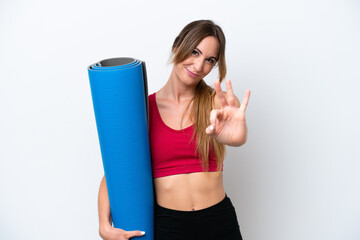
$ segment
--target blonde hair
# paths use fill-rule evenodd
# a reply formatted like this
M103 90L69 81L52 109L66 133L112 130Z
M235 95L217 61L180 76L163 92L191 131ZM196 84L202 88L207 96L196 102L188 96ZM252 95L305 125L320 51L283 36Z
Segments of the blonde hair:
M201 79L195 88L195 94L192 100L189 104L184 112L185 115L191 103L193 103L191 108L190 117L194 122L194 132L192 137L192 141L196 137L196 154L199 154L202 165L202 169L208 171L209 165L209 151L212 146L216 157L217 171L221 171L226 151L225 145L208 136L205 131L210 124L210 111L214 108L213 103L216 92L213 88L207 85L205 81ZM198 20L187 24L176 38L173 44L172 49L173 56L172 61L175 64L180 63L190 56L199 43L207 36L212 36L218 39L219 43L219 50L217 63L219 72L219 79L221 83L226 74L225 49L225 37L222 29L211 20ZM182 122L184 116L183 114L181 121Z

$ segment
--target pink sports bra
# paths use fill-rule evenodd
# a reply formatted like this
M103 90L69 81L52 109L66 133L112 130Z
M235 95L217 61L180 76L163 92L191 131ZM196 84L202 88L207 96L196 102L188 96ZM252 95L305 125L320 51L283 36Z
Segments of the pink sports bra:
M153 178L161 177L178 174L198 172L202 172L201 161L199 157L195 154L196 144L196 136L194 141L190 142L194 129L193 125L181 130L176 130L169 127L162 121L156 102L156 93L154 93L149 96L149 136ZM217 170L216 158L212 148L210 149L209 156L209 172L213 172Z

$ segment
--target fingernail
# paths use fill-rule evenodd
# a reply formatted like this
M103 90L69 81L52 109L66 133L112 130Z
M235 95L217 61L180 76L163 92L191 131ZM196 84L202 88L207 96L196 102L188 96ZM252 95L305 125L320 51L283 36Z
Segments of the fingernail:
M209 131L213 131L214 129L213 125L210 125L209 129L211 130Z
M145 231L141 231L141 234L144 235L145 235Z

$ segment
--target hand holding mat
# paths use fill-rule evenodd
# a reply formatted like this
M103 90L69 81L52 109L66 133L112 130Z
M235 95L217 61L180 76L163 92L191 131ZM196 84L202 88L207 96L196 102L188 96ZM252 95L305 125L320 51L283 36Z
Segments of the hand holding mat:
M146 235L136 238L150 240L154 239L154 198L149 144L147 115L148 103L148 96L145 63L132 58L114 58L101 61L88 67L88 72L99 140L111 211L114 227L128 231L137 230L145 231Z

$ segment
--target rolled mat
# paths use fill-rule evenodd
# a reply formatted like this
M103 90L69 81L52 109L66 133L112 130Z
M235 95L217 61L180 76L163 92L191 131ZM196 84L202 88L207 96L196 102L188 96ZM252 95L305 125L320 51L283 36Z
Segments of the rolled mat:
M114 58L103 60L88 67L88 71L92 98L101 152L111 211L114 227L129 231L138 230L147 232L144 236L137 238L153 240L154 236L154 195L152 177L148 130L148 95L145 63L132 58Z

